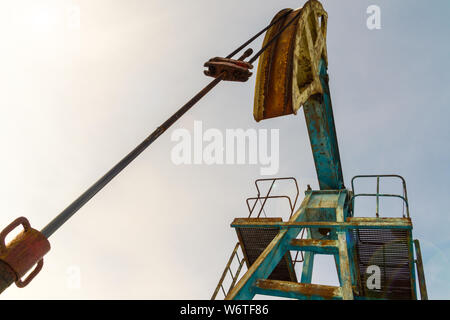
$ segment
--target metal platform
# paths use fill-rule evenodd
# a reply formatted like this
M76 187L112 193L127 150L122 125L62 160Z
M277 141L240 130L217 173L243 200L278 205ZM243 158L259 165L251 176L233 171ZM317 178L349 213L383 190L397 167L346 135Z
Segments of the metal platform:
M236 228L237 234L248 268L254 263L261 254L268 246L272 240L276 237L279 232L279 228ZM290 252L287 252L268 278L268 279L273 280L288 281L297 282L297 281ZM251 223L278 222L282 222L282 218L246 218L239 220Z
M395 300L404 300L415 299L414 277L413 273L414 265L411 234L411 230L401 229L360 229L351 231L351 236L354 243L355 253L357 258L355 262L356 267L358 268L361 286L360 296L368 298ZM367 285L368 278L372 273L367 271L368 266L378 266L381 274L381 282L380 289L369 289Z
M239 279L230 271L233 281L228 292L224 292L225 300L240 299L246 300L254 298L255 294L300 299L340 299L347 300L358 299L417 300L416 279L422 299L427 299L426 286L419 242L412 237L412 223L409 214L405 180L401 178L403 186L403 195L387 194L380 193L379 183L381 178L399 178L390 174L377 176L356 176L362 178L373 177L377 179L377 192L373 194L359 194L355 192L352 179L352 190L306 190L304 199L295 213L291 212L288 221L283 222L283 218L259 218L262 211L265 215L264 206L266 200L280 196L270 196L271 186L265 198L258 191L258 197L248 199L261 202L261 207L256 218L251 217L255 207L249 206L250 216L246 218L235 218L231 225L236 231L248 271ZM324 254L334 256L340 286L331 286L311 283L315 254ZM402 217L380 217L379 200L384 197L397 198L404 202ZM375 217L355 217L355 199L361 197L374 197L376 201ZM296 259L290 258L293 252L306 252L303 261L300 283L298 282L294 269ZM307 229L307 239L303 238L302 233ZM222 277L216 290L222 286Z
M360 296L370 299L407 300L412 299L417 299L415 284L415 266L412 233L412 224L410 229L400 229L395 227L386 229L367 229L363 228L351 231L350 236L354 245L355 257L355 266L358 270L360 289ZM354 177L351 181L353 196L351 200L353 209L355 211L355 199L359 197L375 197L376 201L376 213L377 220L380 216L380 199L385 197L400 199L406 212L402 211L402 218L398 218L398 223L410 223L410 217L406 185L405 179L398 175L360 175ZM396 179L401 182L402 190L402 194L386 194L380 193L380 185L381 179ZM360 179L376 179L376 193L369 194L365 193L357 193L355 190L355 181ZM366 271L369 266L377 266L380 268L381 284L380 289L369 289L367 285L367 281L371 273ZM424 277L421 271L423 268L420 262L419 269L419 281L423 281L423 287L425 286L424 281ZM421 291L422 298L426 296L426 292Z

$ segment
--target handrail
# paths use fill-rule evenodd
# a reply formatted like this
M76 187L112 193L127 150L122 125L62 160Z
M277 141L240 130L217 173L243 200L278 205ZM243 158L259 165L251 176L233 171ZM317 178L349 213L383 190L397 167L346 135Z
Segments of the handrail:
M366 178L381 177L385 177L398 178L401 180L402 180L403 185L405 188L406 190L406 181L402 176L393 174L386 174L384 175L357 175L352 178L351 183L352 187L352 191L354 191L354 180L361 178Z
M382 194L376 193L378 194L357 194L353 196L352 195L351 202L354 209L354 200L355 198L364 196L366 197L373 196L378 198L381 197L394 197L399 198L403 200L406 206L406 210L407 214L406 217L409 218L410 218L409 211L409 206L407 201L403 196L390 194ZM377 211L376 216L379 217L379 213L377 209ZM403 213L403 217L405 217L404 215Z
M372 196L376 197L376 217L379 217L379 197L396 197L402 199L406 205L407 217L410 218L408 200L407 196L406 181L402 176L398 175L388 174L390 175L358 175L353 177L351 181L352 191L353 195L351 199L352 206L354 211L354 199L357 197L363 196L367 197ZM380 178L397 178L402 181L403 191L403 196L391 194L380 194ZM375 194L356 194L354 186L354 181L360 178L377 178L377 190ZM404 213L402 213L402 216L405 217Z
M291 211L290 216L291 217L294 211L299 195L299 189L297 181L294 177L285 177L283 178L269 178L259 179L255 180L255 184L257 191L257 197L247 198L246 200L249 211L249 218L252 215L258 201L259 200L264 200L258 213L257 217L259 218L261 214L268 199L279 198L287 198L289 202ZM283 196L271 196L270 194L276 182L282 180L291 180L294 182L296 189L296 195L293 204L290 197L285 195ZM265 181L273 181L267 193L263 198L261 195L261 191L258 183L262 182ZM250 209L249 200L256 200Z
M292 213L294 208L295 207L293 207L291 199L289 196L269 196L267 197L255 197L247 198L246 200L247 206L250 212L249 217L249 219L252 213L253 213L253 209L250 208L249 201L252 200L256 200L255 203L259 200L265 199L284 198L288 199L289 203L289 206L291 210ZM257 217L259 218L259 214ZM255 205L253 207L254 208Z
M283 178L269 178L259 179L255 180L255 184L257 191L257 196L246 199L247 206L249 210L249 214L248 218L250 218L259 200L264 200L258 213L257 218L259 218L262 211L264 211L264 207L268 199L284 198L288 199L291 212L290 213L289 219L291 218L298 200L299 194L299 189L297 181L294 177L285 177ZM294 182L296 189L296 194L295 199L293 204L291 198L292 197L285 195L279 195L271 196L270 193L276 181L280 181L281 180L291 180ZM259 187L258 183L265 181L273 181L265 197L261 197L261 191ZM303 251L297 251L294 259L293 260L293 267L298 262L303 262L304 258ZM255 201L251 209L249 202L251 200L255 200ZM303 238L305 229L302 229L300 238ZM300 259L297 258L300 253Z

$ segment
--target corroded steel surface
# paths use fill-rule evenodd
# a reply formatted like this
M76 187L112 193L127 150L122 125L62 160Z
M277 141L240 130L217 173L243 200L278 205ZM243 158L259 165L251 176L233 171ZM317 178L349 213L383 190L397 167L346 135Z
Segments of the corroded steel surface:
M307 101L311 95L324 93L318 75L318 66L321 59L327 61L326 44L326 37L327 15L319 1L312 0L307 2L304 7L296 10L284 9L277 14L272 21L276 20L290 11L287 16L268 30L265 37L263 47L276 35L281 28L294 18L296 19L266 51L261 55L258 66L255 91L254 110L254 117L256 121L296 113L301 106Z
M26 218L20 217L14 221L0 233L0 260L9 266L15 273L15 282L18 287L24 287L39 273L43 265L43 257L50 249L50 244L46 237L40 232L32 228ZM5 238L11 231L20 225L24 226L24 230L19 234L7 245L5 245ZM35 269L31 272L25 280L20 280L34 265L36 265Z
M305 239L295 239L291 241L289 246L289 250L302 251L311 252L319 254L334 254L338 253L338 247L337 241L333 240L327 240Z
M204 71L204 75L210 76L216 78L223 73L224 73L222 80L227 81L231 81L246 82L252 74L249 70L254 67L248 62L226 58L216 57L211 59L203 65L209 69Z
M296 283L284 281L266 280L258 280L256 283L256 292L260 294L273 295L291 298L303 299L307 298L330 299L342 299L342 290L340 287L323 285L312 284Z
M290 81L291 77L287 74L289 66L292 71L292 65L291 65L293 53L292 40L295 36L297 22L293 22L279 37L261 56L259 60L256 79L254 107L254 117L256 121L293 113L292 105ZM300 9L294 11L290 9L284 9L277 14L273 20L276 20L290 10L291 12L287 17L267 31L264 41L263 46L270 41L279 30L292 19L294 18Z
M342 296L344 300L353 300L354 298L352 288L352 283L350 271L350 262L348 252L348 248L346 238L346 232L341 230L338 234L338 239L339 245L338 247L339 253L335 256L337 260L337 269L340 283L342 291Z
M281 229L302 228L320 228L343 229L359 229L363 228L370 229L387 229L391 228L406 229L412 229L412 225L409 219L405 218L388 218L378 219L381 221L363 221L353 220L356 218L346 220L349 222L284 222L246 221L240 218L236 218L232 223L231 226L236 228L237 227L242 228L246 227L263 228L272 228L276 227Z
M16 279L16 275L9 265L4 262L0 260L0 293L1 293L6 289L13 283L14 283Z
M333 111L329 86L327 66L325 59L320 59L318 68L319 76L323 90L323 94L316 94L310 97L304 104L303 109L312 151L319 185L321 190L338 190L345 189L338 144Z

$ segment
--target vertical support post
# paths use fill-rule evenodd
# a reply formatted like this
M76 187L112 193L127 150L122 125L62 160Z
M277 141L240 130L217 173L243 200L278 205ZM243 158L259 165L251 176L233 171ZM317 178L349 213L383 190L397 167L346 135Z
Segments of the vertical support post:
M409 251L410 255L409 259L410 263L411 285L412 290L411 299L413 300L417 300L417 297L416 278L414 252L414 243L412 235L412 230L408 230L407 235L407 239L409 246Z
M357 257L355 250L355 245L353 237L350 233L353 231L349 230L346 235L347 237L347 247L349 255L350 270L351 274L352 282L352 288L357 290L357 294L359 294L361 287L360 279L359 268L356 267L355 264L358 258Z
M341 230L337 232L338 240L338 256L336 260L339 277L340 285L342 288L342 295L344 300L354 300L352 285L352 280L350 268L350 261L348 252L347 241L347 231ZM336 207L336 222L345 222L345 216L344 212L345 208L345 204L347 196L347 192L341 192L338 199L338 203Z
M303 283L310 284L312 281L312 277L314 261L314 252L308 251L303 254L305 255L304 260L302 267L301 283ZM309 227L307 230L307 238L311 240L311 233Z
M343 300L353 300L352 282L351 279L349 261L348 251L346 241L346 231L338 231L339 255L339 263L340 283L342 290Z
M380 178L381 177L377 176L377 183L376 200L376 216L378 219L379 215L379 193L380 195L379 188Z
M427 288L426 285L424 271L422 257L421 252L420 245L418 240L414 240L415 249L416 253L416 265L417 269L419 286L421 298L421 300L428 300Z

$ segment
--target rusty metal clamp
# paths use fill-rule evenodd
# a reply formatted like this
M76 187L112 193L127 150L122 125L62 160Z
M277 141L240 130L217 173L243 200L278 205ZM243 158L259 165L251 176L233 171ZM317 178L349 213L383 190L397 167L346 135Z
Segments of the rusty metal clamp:
M252 74L249 70L253 68L252 64L244 61L226 58L216 57L211 59L203 65L209 69L204 71L204 74L215 78L219 77L223 72L224 74L222 80L231 81L246 82Z
M15 275L15 282L18 288L26 287L41 270L43 266L43 257L50 249L50 244L46 237L40 232L32 228L28 220L23 217L19 217L6 227L0 234L0 261L8 265ZM21 224L25 229L6 245L5 243L5 239L8 234ZM36 266L26 279L21 279L35 264Z

